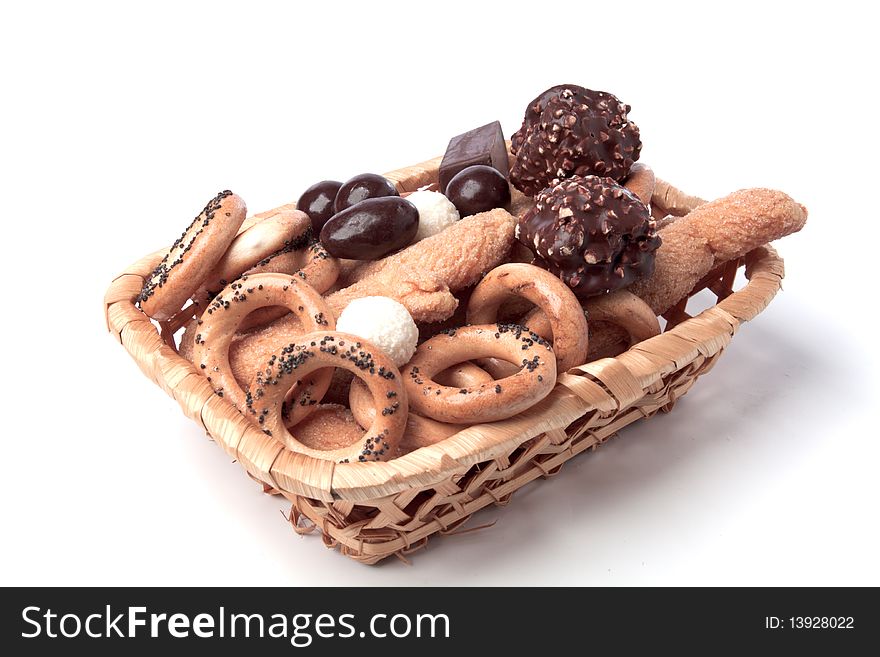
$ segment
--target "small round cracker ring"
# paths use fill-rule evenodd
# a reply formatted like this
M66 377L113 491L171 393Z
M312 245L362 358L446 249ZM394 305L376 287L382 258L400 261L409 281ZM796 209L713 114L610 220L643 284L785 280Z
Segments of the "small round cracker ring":
M246 215L246 205L240 197L227 190L219 194L210 201L179 238L146 280L137 300L144 313L157 320L167 320L180 311L184 304L199 288L215 265L219 261L234 238Z
M556 358L549 344L536 334L519 325L511 324L491 324L461 327L439 334L419 346L414 356L402 371L411 407L419 414L441 422L456 424L472 424L506 419L531 407L550 393L556 382ZM480 358L496 358L520 365L521 369L512 375L490 383L482 383L476 386L457 388L439 385L434 379L437 374L456 364Z
M265 370L258 372L251 386L247 404L248 410L266 434L274 437L290 450L317 458L346 462L385 461L395 457L407 423L408 411L407 395L402 383L402 376L389 357L376 347L355 336L338 332L314 332L303 336L295 343L270 359ZM285 392L296 379L302 379L315 372L331 372L338 367L350 371L364 382L372 396L374 408L373 419L363 436L356 442L346 447L329 450L317 450L306 446L295 437L295 424L292 433L287 429L284 414Z
M405 431L399 446L399 453L407 453L424 446L432 445L453 435L461 430L461 426L436 421L419 415L411 411L408 415ZM349 394L349 406L356 421L362 426L369 426L375 419L375 408L369 391L365 384L356 379L351 382Z
M628 333L630 341L630 346L660 334L660 327L658 318L644 300L626 290L619 290L611 294L588 299L585 304L588 320L607 322L618 326Z
M551 273L536 266L520 263L509 263L495 268L476 286L469 300L467 318L468 324L488 324L495 320L500 305L511 296L523 297L540 308L549 320L553 337L552 342L558 371L564 371L585 362L588 351L588 330L587 321L577 298L568 286Z
M229 348L240 327L251 312L270 306L281 306L294 313L307 332L335 328L335 320L324 300L313 288L294 277L278 274L265 273L243 277L225 288L207 307L200 319L199 332L195 337L193 351L193 362L209 379L217 392L243 411L246 407L246 392L241 388L233 375L229 360ZM306 416L321 399L329 386L332 371L318 373L313 379L302 379L284 390L285 395L294 387L291 421L297 421ZM279 343L277 350L288 348Z

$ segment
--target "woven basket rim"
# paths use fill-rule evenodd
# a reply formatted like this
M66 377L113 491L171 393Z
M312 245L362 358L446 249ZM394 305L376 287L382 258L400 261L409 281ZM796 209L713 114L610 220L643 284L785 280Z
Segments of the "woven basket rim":
M408 490L421 490L435 485L481 462L487 461L539 434L562 429L589 412L608 414L621 412L642 397L646 389L670 373L684 368L699 355L711 357L726 346L741 323L750 320L764 309L782 285L783 261L769 244L745 256L747 285L695 316L613 358L602 358L561 374L551 395L534 407L509 420L469 427L437 444L421 448L387 462L337 463L291 452L257 429L227 401L217 396L195 367L162 340L159 328L133 304L144 279L163 255L164 249L145 256L114 278L104 298L108 330L123 344L147 376L177 400L186 414L203 425L206 431L255 478L287 495L299 495L327 501L338 500L360 501L380 499ZM657 190L672 187L661 180ZM426 169L438 161L432 160L420 166Z

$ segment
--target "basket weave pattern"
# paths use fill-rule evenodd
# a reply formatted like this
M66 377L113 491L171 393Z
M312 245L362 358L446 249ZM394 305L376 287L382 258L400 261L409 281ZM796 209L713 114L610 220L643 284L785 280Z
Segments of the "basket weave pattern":
M173 333L192 316L191 311L157 326L133 304L146 278L163 255L161 251L142 258L114 279L104 298L108 330L121 342L145 375L177 401L184 413L198 423L269 492L283 495L292 502L290 522L299 533L320 532L327 547L338 547L343 554L365 563L375 563L391 555L401 556L424 545L431 535L455 532L475 512L491 504L506 504L516 490L540 477L551 477L570 458L601 445L629 423L670 409L700 376L711 369L740 326L763 310L780 288L784 263L770 246L765 246L712 272L692 291L711 290L719 303L691 318L686 312L686 298L664 315L667 321L665 333L637 344L616 358L602 358L559 375L554 392L532 408L509 420L467 427L450 438L388 462L338 464L291 452L256 428L227 401L214 394L208 381L176 351ZM406 192L432 181L440 158L388 174ZM749 283L739 291L732 290L736 271L743 265Z

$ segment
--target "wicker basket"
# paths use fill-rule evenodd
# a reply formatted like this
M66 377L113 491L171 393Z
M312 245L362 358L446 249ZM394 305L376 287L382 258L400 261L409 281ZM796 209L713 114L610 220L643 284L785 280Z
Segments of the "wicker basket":
M268 492L281 494L292 502L290 520L297 533L320 532L324 543L359 561L372 564L392 555L401 556L424 545L431 535L452 532L478 510L491 504L506 504L516 490L536 479L553 475L568 460L582 452L595 449L626 425L661 411L668 411L702 374L710 370L739 327L762 311L780 288L784 263L770 246L762 247L708 275L690 294L709 289L719 303L691 318L686 312L687 297L664 315L667 321L665 333L637 344L616 358L603 358L561 374L553 393L526 412L508 420L467 427L450 438L388 462L339 464L293 453L256 428L228 402L214 394L208 381L176 351L174 333L192 314L186 314L157 326L133 304L145 280L164 253L160 251L142 258L114 279L104 298L108 330L123 344L145 375L155 382ZM440 158L388 174L404 192L437 179ZM660 181L653 201L674 214L683 214L702 201ZM741 291L732 291L738 267L744 266L748 283Z

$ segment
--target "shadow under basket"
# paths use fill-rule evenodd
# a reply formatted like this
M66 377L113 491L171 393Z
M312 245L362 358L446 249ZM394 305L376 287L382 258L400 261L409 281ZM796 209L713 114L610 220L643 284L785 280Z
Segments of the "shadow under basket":
M254 426L228 402L215 394L205 377L177 353L174 334L192 314L156 324L134 305L145 279L163 256L163 250L140 259L113 280L104 298L108 330L119 340L147 377L159 386L268 492L285 496L292 504L289 520L298 533L320 532L325 544L360 562L372 564L392 555L400 557L425 545L430 536L455 532L473 513L490 504L507 504L515 491L536 479L555 475L564 463L580 453L597 448L629 423L668 411L699 377L711 369L740 326L762 311L780 288L784 262L770 246L763 246L711 273L682 301L665 314L665 332L635 345L617 357L598 359L560 375L553 393L530 409L508 420L466 427L449 438L387 462L340 464L292 452ZM652 203L665 214L682 215L702 202L659 180ZM403 191L410 191L436 180L440 157L387 175ZM691 318L687 313L687 300L705 289L716 296L718 303ZM736 292L733 288L738 268L744 267L748 284Z

